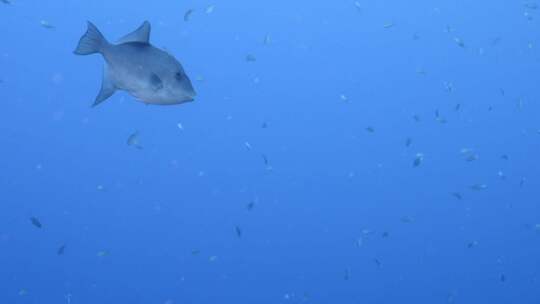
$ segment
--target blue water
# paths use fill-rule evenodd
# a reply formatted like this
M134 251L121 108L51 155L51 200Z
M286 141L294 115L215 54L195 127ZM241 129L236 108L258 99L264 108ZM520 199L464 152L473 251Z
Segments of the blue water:
M162 303L540 303L540 176L539 31L540 10L517 1L357 1L213 1L42 1L12 0L10 4L0 3L0 102L0 303ZM136 28L146 19L152 23L151 43L174 54L182 63L198 94L195 102L177 106L146 106L121 91L94 109L90 107L100 87L103 63L101 56L75 56L72 52L86 28L86 20L92 20L111 42ZM137 130L142 150L126 144L127 138ZM191 8L194 12L186 23L183 14ZM41 229L31 223L32 216L42 223ZM245 61L249 54L257 61ZM65 244L64 254L56 253Z

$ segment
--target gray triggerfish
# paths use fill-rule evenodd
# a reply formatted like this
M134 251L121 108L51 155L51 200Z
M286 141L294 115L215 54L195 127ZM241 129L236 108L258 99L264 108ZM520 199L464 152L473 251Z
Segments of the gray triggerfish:
M87 32L82 36L74 53L78 55L88 55L98 53L102 55L106 62L101 89L92 106L98 105L114 94L116 90L124 90L146 104L171 105L193 101L196 94L191 82L180 63L170 54L151 45L149 41L151 27L149 22L145 21L138 29L122 38L115 44L108 42L95 25L89 22Z

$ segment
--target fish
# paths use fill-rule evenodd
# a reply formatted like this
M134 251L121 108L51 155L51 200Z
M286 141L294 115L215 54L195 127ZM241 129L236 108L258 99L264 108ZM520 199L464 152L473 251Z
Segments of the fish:
M241 238L242 236L242 231L240 227L239 226L235 226L235 231L238 238Z
M193 9L188 9L185 13L183 18L185 22L189 21L194 11Z
M88 21L88 30L81 38L74 52L77 55L101 54L106 62L101 89L92 106L97 106L109 98L118 90L126 91L140 101L146 104L161 105L175 105L193 101L196 94L190 79L179 61L173 56L164 51L153 46L150 42L151 25L147 20L138 29L120 39L116 44L111 43L105 38L94 24Z
M55 29L56 27L49 22L45 20L41 20L40 23L41 26L46 29Z
M415 159L413 163L413 167L419 167L422 163L424 159L424 155L421 153L417 153Z
M454 192L450 194L455 198L459 200L462 200L463 199L463 195L461 193L457 192Z
M489 187L485 184L475 184L468 187L472 190L477 191L479 191L485 190Z
M406 147L410 147L412 144L412 137L411 139L410 137L406 139L405 145Z
M66 246L65 244L60 247L59 248L57 251L57 255L64 255Z
M35 217L31 217L30 220L33 226L34 225L36 227L41 229L42 228L42 224L39 219Z
M132 146L140 150L144 149L143 148L140 144L139 139L139 133L140 132L136 131L128 137L127 142L126 142L128 146Z

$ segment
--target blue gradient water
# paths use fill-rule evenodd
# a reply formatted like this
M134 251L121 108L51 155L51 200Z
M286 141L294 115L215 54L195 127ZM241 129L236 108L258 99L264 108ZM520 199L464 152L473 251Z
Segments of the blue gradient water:
M538 303L540 299L540 193L539 52L539 10L517 1L316 1L101 1L41 1L13 0L11 4L0 3L0 102L0 303L399 303ZM86 27L86 20L92 20L111 42L136 28L146 19L152 23L151 43L176 55L190 76L198 93L195 103L170 107L146 106L125 93L118 93L95 109L90 107L100 87L103 61L98 55L82 57L71 54ZM142 151L126 144L126 139L137 130ZM38 217L43 227L34 227L29 218ZM423 157L419 167L412 166L419 152ZM186 23L182 16L191 8L194 12ZM256 62L246 62L247 55L255 56ZM66 244L63 256L56 251Z

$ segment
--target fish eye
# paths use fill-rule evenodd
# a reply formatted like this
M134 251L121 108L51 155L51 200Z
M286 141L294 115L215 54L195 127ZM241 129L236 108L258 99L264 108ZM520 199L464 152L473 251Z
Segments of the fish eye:
M177 72L175 75L175 78L178 80L182 80L184 77L182 73L181 72Z

